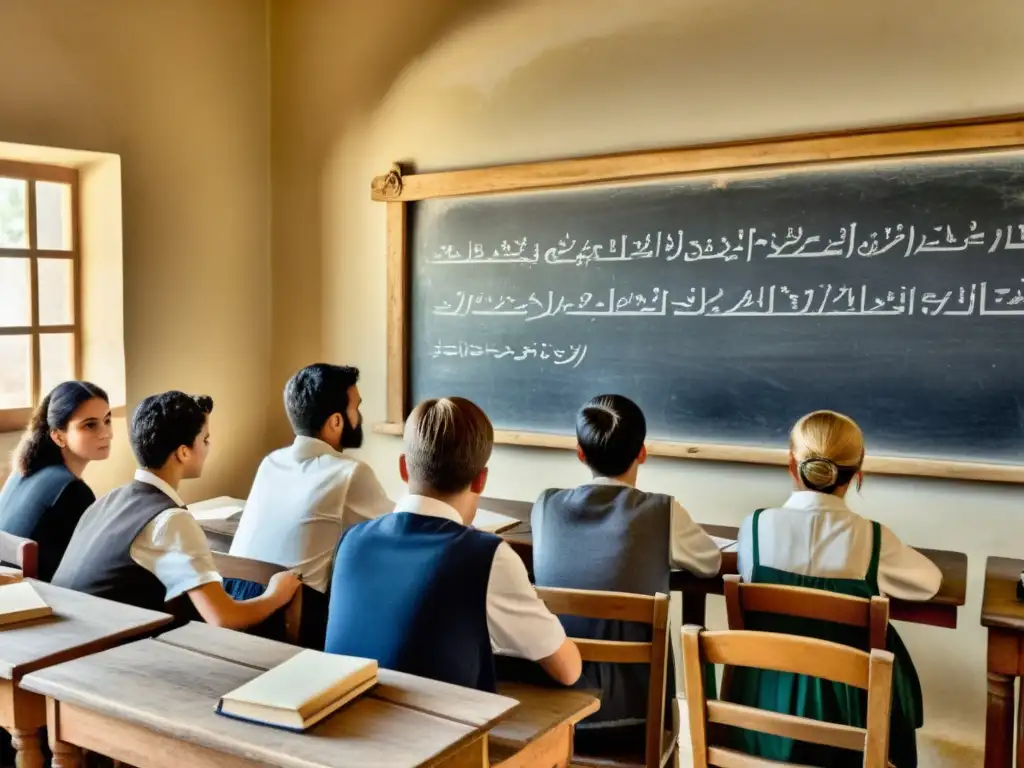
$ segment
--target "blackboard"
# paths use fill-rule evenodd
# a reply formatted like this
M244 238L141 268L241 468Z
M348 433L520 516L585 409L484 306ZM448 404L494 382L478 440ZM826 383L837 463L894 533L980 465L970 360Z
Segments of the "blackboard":
M504 432L572 436L576 409L594 394L614 392L629 396L644 408L651 441L783 449L793 421L813 409L830 408L850 415L864 428L869 454L1009 466L1021 464L1024 435L1024 152L1015 150L870 160L597 184L575 187L421 199L408 204L406 310L408 402L455 393L473 399Z

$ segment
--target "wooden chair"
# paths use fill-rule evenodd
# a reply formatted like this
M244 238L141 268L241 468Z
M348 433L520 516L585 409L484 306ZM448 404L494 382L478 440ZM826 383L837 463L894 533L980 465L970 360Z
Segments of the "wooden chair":
M765 768L775 765L797 768L792 765L749 755L709 742L709 725L732 726L777 736L864 752L864 768L887 768L893 661L893 655L887 651L873 648L870 653L823 640L774 633L737 630L710 632L689 624L683 629L682 646L694 768ZM867 727L863 728L824 722L723 701L708 700L703 671L705 663L748 667L813 676L851 685L868 691Z
M620 768L660 768L669 762L676 744L675 734L664 730L666 687L666 678L668 666L668 629L669 597L660 593L652 596L622 593L553 588L537 588L537 592L552 613L595 619L619 620L647 624L652 627L652 642L628 642L573 638L585 662L640 663L649 664L649 691L646 715L647 728L645 755L595 756L573 754L572 766Z
M886 639L889 620L889 598L877 596L868 599L808 588L780 585L743 583L737 574L723 575L728 625L733 630L746 630L745 613L750 612L767 613L805 619L816 619L868 630L868 644L860 650L886 649ZM732 670L728 666L723 669L721 686L722 698L726 698L732 678Z
M868 649L886 649L886 639L889 622L889 601L887 597L876 596L869 599L801 587L742 583L737 574L723 576L729 629L745 630L745 612L768 613L806 619L814 619L861 628L867 628L869 636Z
M38 578L38 545L35 541L4 532L0 532L0 564L9 564L20 569L24 578Z
M232 578L250 581L266 586L273 575L289 569L282 566L252 559L239 557L217 552L212 552L214 563L223 578ZM302 588L300 587L284 610L285 642L298 645L300 640L302 601Z

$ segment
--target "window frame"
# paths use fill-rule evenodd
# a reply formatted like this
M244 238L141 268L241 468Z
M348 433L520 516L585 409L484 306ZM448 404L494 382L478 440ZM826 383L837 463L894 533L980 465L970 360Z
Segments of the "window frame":
M28 425L33 411L44 395L41 391L42 364L41 359L41 337L50 334L72 334L72 369L76 378L82 378L82 325L81 232L79 186L79 173L77 168L7 160L0 160L0 177L27 181L28 192L26 202L27 248L0 248L0 258L28 258L30 268L30 324L26 326L0 326L0 336L30 336L30 403L29 407L0 409L0 434L21 431ZM53 182L70 185L70 214L71 250L37 249L36 191L35 182ZM64 325L40 325L39 258L71 260L72 266L71 302L73 323Z

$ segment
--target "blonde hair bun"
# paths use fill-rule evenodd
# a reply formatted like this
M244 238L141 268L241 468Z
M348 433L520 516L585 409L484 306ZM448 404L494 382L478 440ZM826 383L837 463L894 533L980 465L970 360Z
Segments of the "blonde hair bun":
M797 465L798 478L808 489L825 493L833 493L837 488L847 485L860 470L864 456L864 442L862 430L851 418L833 411L821 410L805 415L794 426L790 435L790 452Z

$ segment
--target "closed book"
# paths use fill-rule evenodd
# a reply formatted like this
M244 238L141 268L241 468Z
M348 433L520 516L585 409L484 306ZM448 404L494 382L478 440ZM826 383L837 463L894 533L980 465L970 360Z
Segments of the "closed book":
M27 581L21 581L16 583L0 586L0 625L4 625L31 620L51 615L53 610L40 596L31 583Z
M378 664L376 660L331 654L306 649L222 697L215 710L222 715L294 731L306 730L376 684Z

